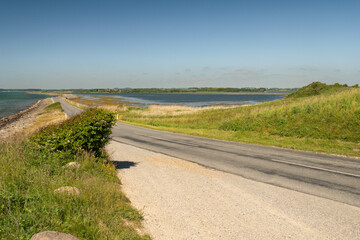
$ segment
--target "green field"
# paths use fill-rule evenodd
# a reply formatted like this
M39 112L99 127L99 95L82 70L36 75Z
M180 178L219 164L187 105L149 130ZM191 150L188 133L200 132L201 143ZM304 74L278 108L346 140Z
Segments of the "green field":
M286 99L249 106L226 109L211 109L188 114L175 115L171 114L150 114L150 109L129 109L125 111L120 111L122 121L162 130L213 138L242 142L275 146L293 149L354 156L360 156L360 90L357 86L351 87L338 84L330 85L319 83L313 83L289 95Z

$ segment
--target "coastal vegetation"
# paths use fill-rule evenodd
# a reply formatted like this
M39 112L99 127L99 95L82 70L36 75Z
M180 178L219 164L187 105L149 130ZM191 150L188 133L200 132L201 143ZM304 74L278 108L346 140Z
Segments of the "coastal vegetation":
M156 129L207 137L227 140L268 145L303 150L355 156L360 156L360 88L356 86L350 87L338 84L330 85L315 82L291 94L285 99L248 106L225 109L209 109L187 114L151 114L151 108L145 109L139 109L133 108L119 112L123 121Z
M67 121L60 125L51 125L47 127L30 137L30 142L34 148L41 151L49 149L54 152L64 154L76 154L84 152L92 152L96 156L101 156L106 143L109 141L109 136L111 133L111 128L114 124L114 117L111 113L101 109L88 111L74 118Z
M131 207L130 202L121 191L120 181L117 176L115 166L109 162L107 155L103 148L107 141L114 121L114 116L105 110L95 109L60 124L46 127L33 134L29 138L19 137L0 141L0 239L28 239L36 233L49 230L69 233L80 239L148 239L148 236L140 236L135 230L140 227L142 216L140 212ZM79 189L79 195L67 193L59 194L59 189L64 186L70 186ZM59 104L53 104L46 108L44 116L59 110ZM79 167L70 167L66 165L71 162L76 162Z
M50 104L49 105L50 99L46 99L48 105L46 106L42 112L40 112L38 116L31 125L27 126L21 134L25 136L28 136L35 132L39 129L47 126L52 124L56 124L61 122L64 120L65 116L62 110L60 103L58 102Z

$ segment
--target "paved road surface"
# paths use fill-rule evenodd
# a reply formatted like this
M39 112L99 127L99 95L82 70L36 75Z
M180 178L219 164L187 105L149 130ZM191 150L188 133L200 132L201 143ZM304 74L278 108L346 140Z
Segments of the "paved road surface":
M142 210L144 218L143 225L154 240L197 240L201 239L212 240L224 239L229 240L245 239L249 240L280 239L315 240L349 240L360 239L360 208L338 202L251 180L235 175L211 169L183 160L114 141L110 141L106 148L117 169L122 183L122 190L131 200L132 205Z
M325 198L360 207L360 159L334 156L297 151L288 150L277 148L231 142L209 139L153 130L121 123L119 123L113 129L112 139L116 141L190 161L207 167L242 176L246 178Z
M118 123L113 129L112 139L116 141L160 153L197 163L207 167L242 176L246 178L325 198L360 207L360 159L342 157L288 150L277 148L246 144L189 136L185 135L153 130L134 126L122 123ZM61 103L64 112L70 117L75 116L83 111L70 104L65 102L59 98L54 98L54 100Z
M70 118L75 116L83 112L83 110L76 107L64 101L59 97L55 97L53 98L54 102L60 102L62 108L64 113L68 115Z

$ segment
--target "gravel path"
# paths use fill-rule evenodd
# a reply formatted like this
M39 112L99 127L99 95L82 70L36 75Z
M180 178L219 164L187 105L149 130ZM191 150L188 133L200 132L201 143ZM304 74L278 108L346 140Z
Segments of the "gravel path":
M112 159L119 166L118 174L121 179L124 191L135 207L142 210L144 214L144 226L148 233L155 239L318 239L360 239L360 208L262 183L214 170L208 169L193 163L112 141L107 147Z

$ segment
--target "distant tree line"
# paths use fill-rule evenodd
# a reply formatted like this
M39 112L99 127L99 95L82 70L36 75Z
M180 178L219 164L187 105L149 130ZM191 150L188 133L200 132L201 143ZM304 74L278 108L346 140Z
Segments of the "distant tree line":
M290 93L295 91L299 88L229 88L201 87L192 87L190 88L108 88L86 89L55 89L51 90L37 89L0 89L0 91L23 91L36 92L59 93L120 93Z
M268 88L225 88L203 87L200 88L194 87L192 88L125 88L121 89L117 88L111 89L83 89L71 90L75 93L213 93L211 92L218 93L222 92L229 93L239 93L243 92L248 93L246 92L253 93L278 92L292 92L297 89L290 89L272 88L266 89Z

